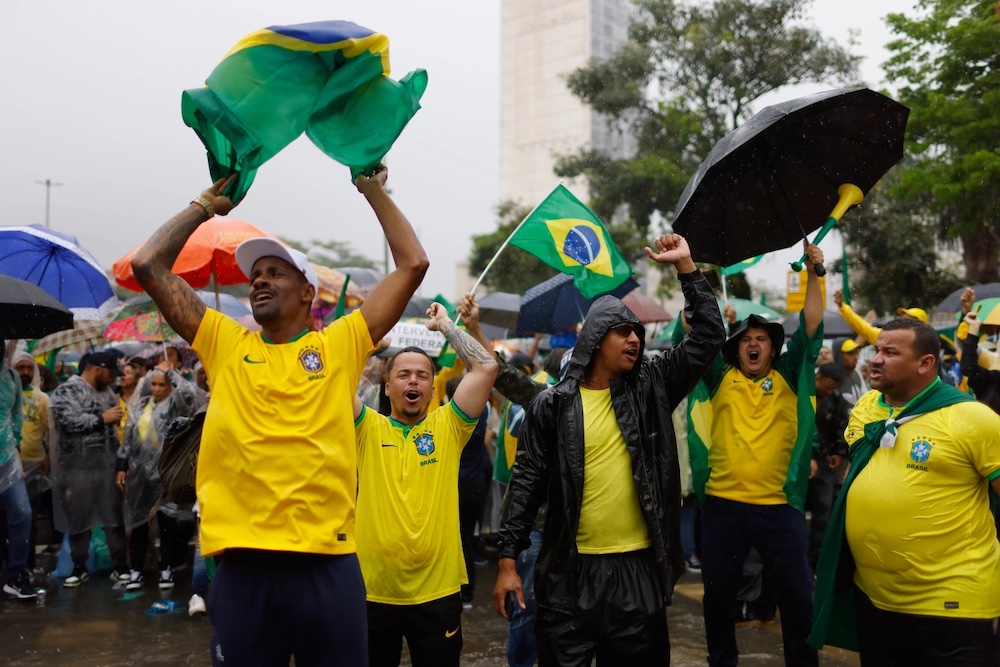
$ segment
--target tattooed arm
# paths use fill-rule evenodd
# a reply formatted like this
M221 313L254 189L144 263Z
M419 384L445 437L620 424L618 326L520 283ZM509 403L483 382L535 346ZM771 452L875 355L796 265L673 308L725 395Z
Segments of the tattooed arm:
M449 343L468 366L469 372L464 376L454 394L452 400L465 416L476 418L483 412L497 374L498 365L494 356L470 335L456 326L451 320L445 308L437 303L433 303L427 313L431 319L426 325L429 330L441 332Z
M169 325L188 343L192 343L205 313L206 307L190 285L171 271L173 265L185 243L198 226L209 219L207 208L193 201L189 206L162 225L134 256L132 266L136 279L157 305ZM228 183L228 179L221 179L202 192L202 196L209 201L216 214L226 215L234 206L228 197L220 194Z

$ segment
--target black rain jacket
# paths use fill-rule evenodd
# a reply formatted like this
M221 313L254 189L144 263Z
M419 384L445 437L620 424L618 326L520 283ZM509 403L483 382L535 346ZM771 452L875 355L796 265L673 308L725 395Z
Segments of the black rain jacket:
M582 406L579 390L597 344L609 329L624 322L639 324L635 315L617 298L606 296L596 300L587 315L564 379L558 384L543 391L529 404L511 477L500 532L500 557L513 558L529 546L532 523L542 502L549 501L541 550L536 567L535 588L539 604L572 609L578 605L577 577L578 555L576 544L584 483L584 434ZM632 461L633 477L661 579L666 603L670 603L674 584L685 569L679 541L680 481L677 448L670 415L708 369L726 338L717 302L707 280L698 272L680 276L691 333L676 347L656 359L638 361L632 371L612 381L610 389L613 408ZM639 340L645 336L640 324Z

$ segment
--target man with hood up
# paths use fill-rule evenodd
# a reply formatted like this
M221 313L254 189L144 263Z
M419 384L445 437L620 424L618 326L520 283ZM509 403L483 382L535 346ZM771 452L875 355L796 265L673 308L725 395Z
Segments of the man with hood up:
M680 477L671 414L718 353L725 335L717 303L708 283L694 265L687 242L679 235L663 235L646 252L652 260L675 265L686 300L691 334L667 355L650 361L643 360L644 330L635 315L618 299L605 295L591 305L562 382L541 392L530 404L520 438L500 532L500 569L493 597L497 612L506 617L505 602L509 594L524 608L521 580L515 571L515 558L530 545L531 526L541 504L549 501L536 573L538 659L540 667L589 665L596 655L599 664L660 665L670 658L665 609L670 601L674 584L685 570L679 535L680 511Z
M812 579L807 557L807 538L803 510L808 485L815 419L815 361L822 345L823 302L818 277L809 270L805 302L799 325L783 355L784 332L782 326L752 315L738 325L704 379L708 390L707 428L700 434L708 455L691 459L705 462L704 467L692 470L697 494L703 501L702 524L702 573L705 589L703 604L710 666L735 666L739 659L732 611L740 589L744 561L752 547L757 549L774 585L780 612L786 665L817 665L817 652L805 643L812 617ZM812 244L805 246L811 268L823 262L822 250Z

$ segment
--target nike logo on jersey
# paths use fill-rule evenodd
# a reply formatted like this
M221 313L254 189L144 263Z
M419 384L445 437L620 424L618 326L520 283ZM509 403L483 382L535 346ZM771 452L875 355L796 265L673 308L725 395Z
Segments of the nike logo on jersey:
M251 359L249 354L244 356L244 362L251 364L260 364L265 363L265 360L261 359L262 360L255 360Z
M447 631L445 632L445 636L446 638L450 638L457 634L459 632L461 625L454 630L452 631Z

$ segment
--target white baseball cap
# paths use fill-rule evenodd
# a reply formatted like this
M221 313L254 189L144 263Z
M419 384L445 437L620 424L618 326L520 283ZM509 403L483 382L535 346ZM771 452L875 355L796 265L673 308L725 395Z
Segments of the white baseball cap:
M281 258L300 270L309 284L313 286L316 294L319 294L319 283L317 275L304 253L287 246L275 239L267 237L256 237L244 241L237 247L235 255L236 261L241 271L249 278L253 267L259 258L271 256Z

